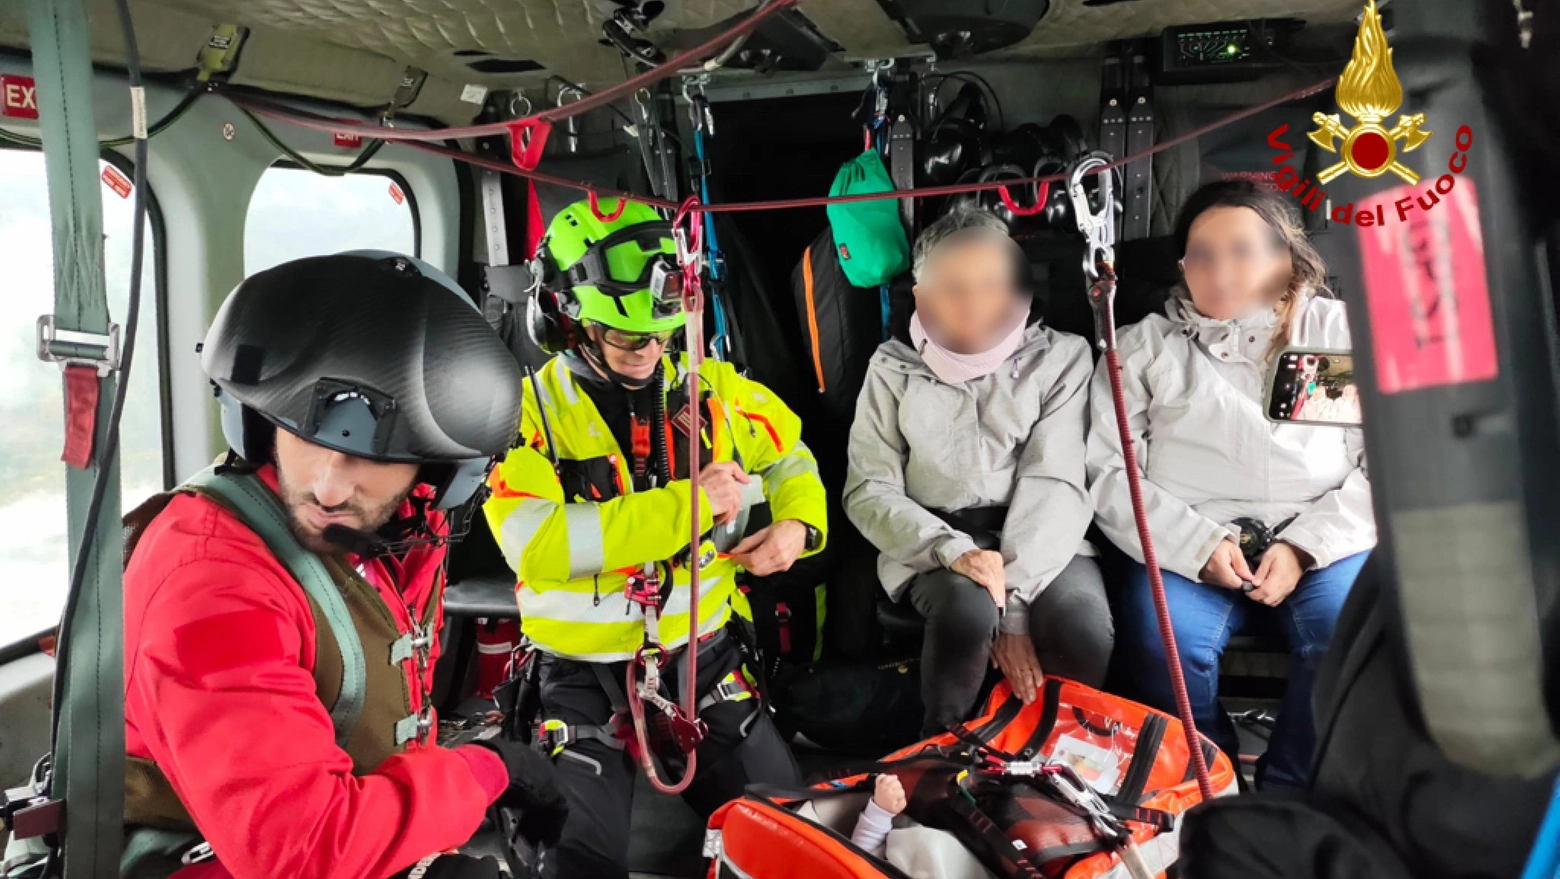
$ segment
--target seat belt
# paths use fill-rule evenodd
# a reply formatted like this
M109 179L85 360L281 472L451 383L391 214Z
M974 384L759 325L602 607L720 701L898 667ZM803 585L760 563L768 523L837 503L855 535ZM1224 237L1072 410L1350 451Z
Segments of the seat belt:
M66 499L72 569L80 552L88 552L90 564L72 609L62 660L65 664L49 788L50 799L70 801L63 818L64 877L71 879L117 875L123 830L124 766L122 560L118 456L93 454L105 449L118 368L118 328L110 325L105 283L101 186L97 181L99 152L93 103L90 28L83 0L28 0L29 23L51 210L55 311L39 320L39 356L64 364L67 408ZM101 469L107 478L98 528L84 535L89 504Z

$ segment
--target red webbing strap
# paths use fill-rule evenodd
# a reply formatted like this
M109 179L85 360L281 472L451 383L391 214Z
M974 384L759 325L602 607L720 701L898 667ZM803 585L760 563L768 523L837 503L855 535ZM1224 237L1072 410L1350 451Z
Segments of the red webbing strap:
M96 418L100 397L100 380L96 366L69 364L64 369L67 407L65 441L61 460L69 466L79 469L87 469L91 464L96 426Z
M1113 309L1108 303L1113 299L1115 280L1114 267L1106 264L1091 293L1091 300L1108 304L1098 310L1102 320L1101 333L1114 410L1137 532L1150 581L1153 600L1178 714L1188 743L1189 756L1203 801L1209 801L1215 796L1191 706L1160 569L1149 528L1137 458L1125 402L1125 396L1116 345Z

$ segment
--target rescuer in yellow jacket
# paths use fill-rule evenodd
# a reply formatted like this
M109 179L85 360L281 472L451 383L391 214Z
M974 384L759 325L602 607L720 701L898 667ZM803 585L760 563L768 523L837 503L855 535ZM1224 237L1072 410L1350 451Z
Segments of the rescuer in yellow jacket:
M532 271L541 281L526 318L534 341L555 355L525 387L519 445L493 473L485 514L509 564L517 571L522 628L540 663L540 745L553 754L571 810L558 851L543 860L547 874L563 877L625 877L634 770L626 724L625 666L647 641L645 594L659 599L657 642L678 655L661 672L665 697L679 702L690 623L689 564L701 564L701 598L698 610L699 717L710 730L698 748L697 773L684 797L705 816L753 783L799 784L799 770L744 673L741 646L726 630L734 612L747 608L735 579L744 570L759 577L786 570L799 558L822 549L827 526L825 493L813 458L800 439L801 422L774 393L718 361L703 365L698 461L689 461L686 357L666 352L685 322L672 230L650 207L630 203L610 222L579 201L554 217ZM690 468L700 470L702 544L691 552ZM745 537L748 510L767 500L774 523ZM678 748L652 735L652 749L666 766L681 767Z

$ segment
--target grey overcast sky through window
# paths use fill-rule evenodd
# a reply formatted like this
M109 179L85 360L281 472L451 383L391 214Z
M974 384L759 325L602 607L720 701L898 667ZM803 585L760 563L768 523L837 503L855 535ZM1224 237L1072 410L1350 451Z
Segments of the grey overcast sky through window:
M61 370L36 358L36 321L40 315L53 312L51 228L43 154L39 151L0 149L0 300L0 410L0 481L7 489L0 497L0 647L56 625L68 585L65 492L65 465L61 461L64 415ZM130 509L162 487L162 441L158 367L155 271L156 231L150 228L144 268L142 310L135 357L122 426L122 483L125 509ZM130 276L132 200L103 185L106 282L112 322L125 324Z
M365 173L329 178L303 169L274 166L263 174L249 202L245 230L245 274L250 275L290 260L357 249L382 249L415 256L416 234L410 198L402 182L385 174Z

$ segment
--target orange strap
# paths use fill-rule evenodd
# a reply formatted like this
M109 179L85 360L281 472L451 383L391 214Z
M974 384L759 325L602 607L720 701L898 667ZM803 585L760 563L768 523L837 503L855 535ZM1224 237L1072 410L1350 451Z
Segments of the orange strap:
M804 252L803 267L804 290L814 366L820 393L826 391L824 372L822 364L814 294L814 284L810 256L812 248L808 247Z

